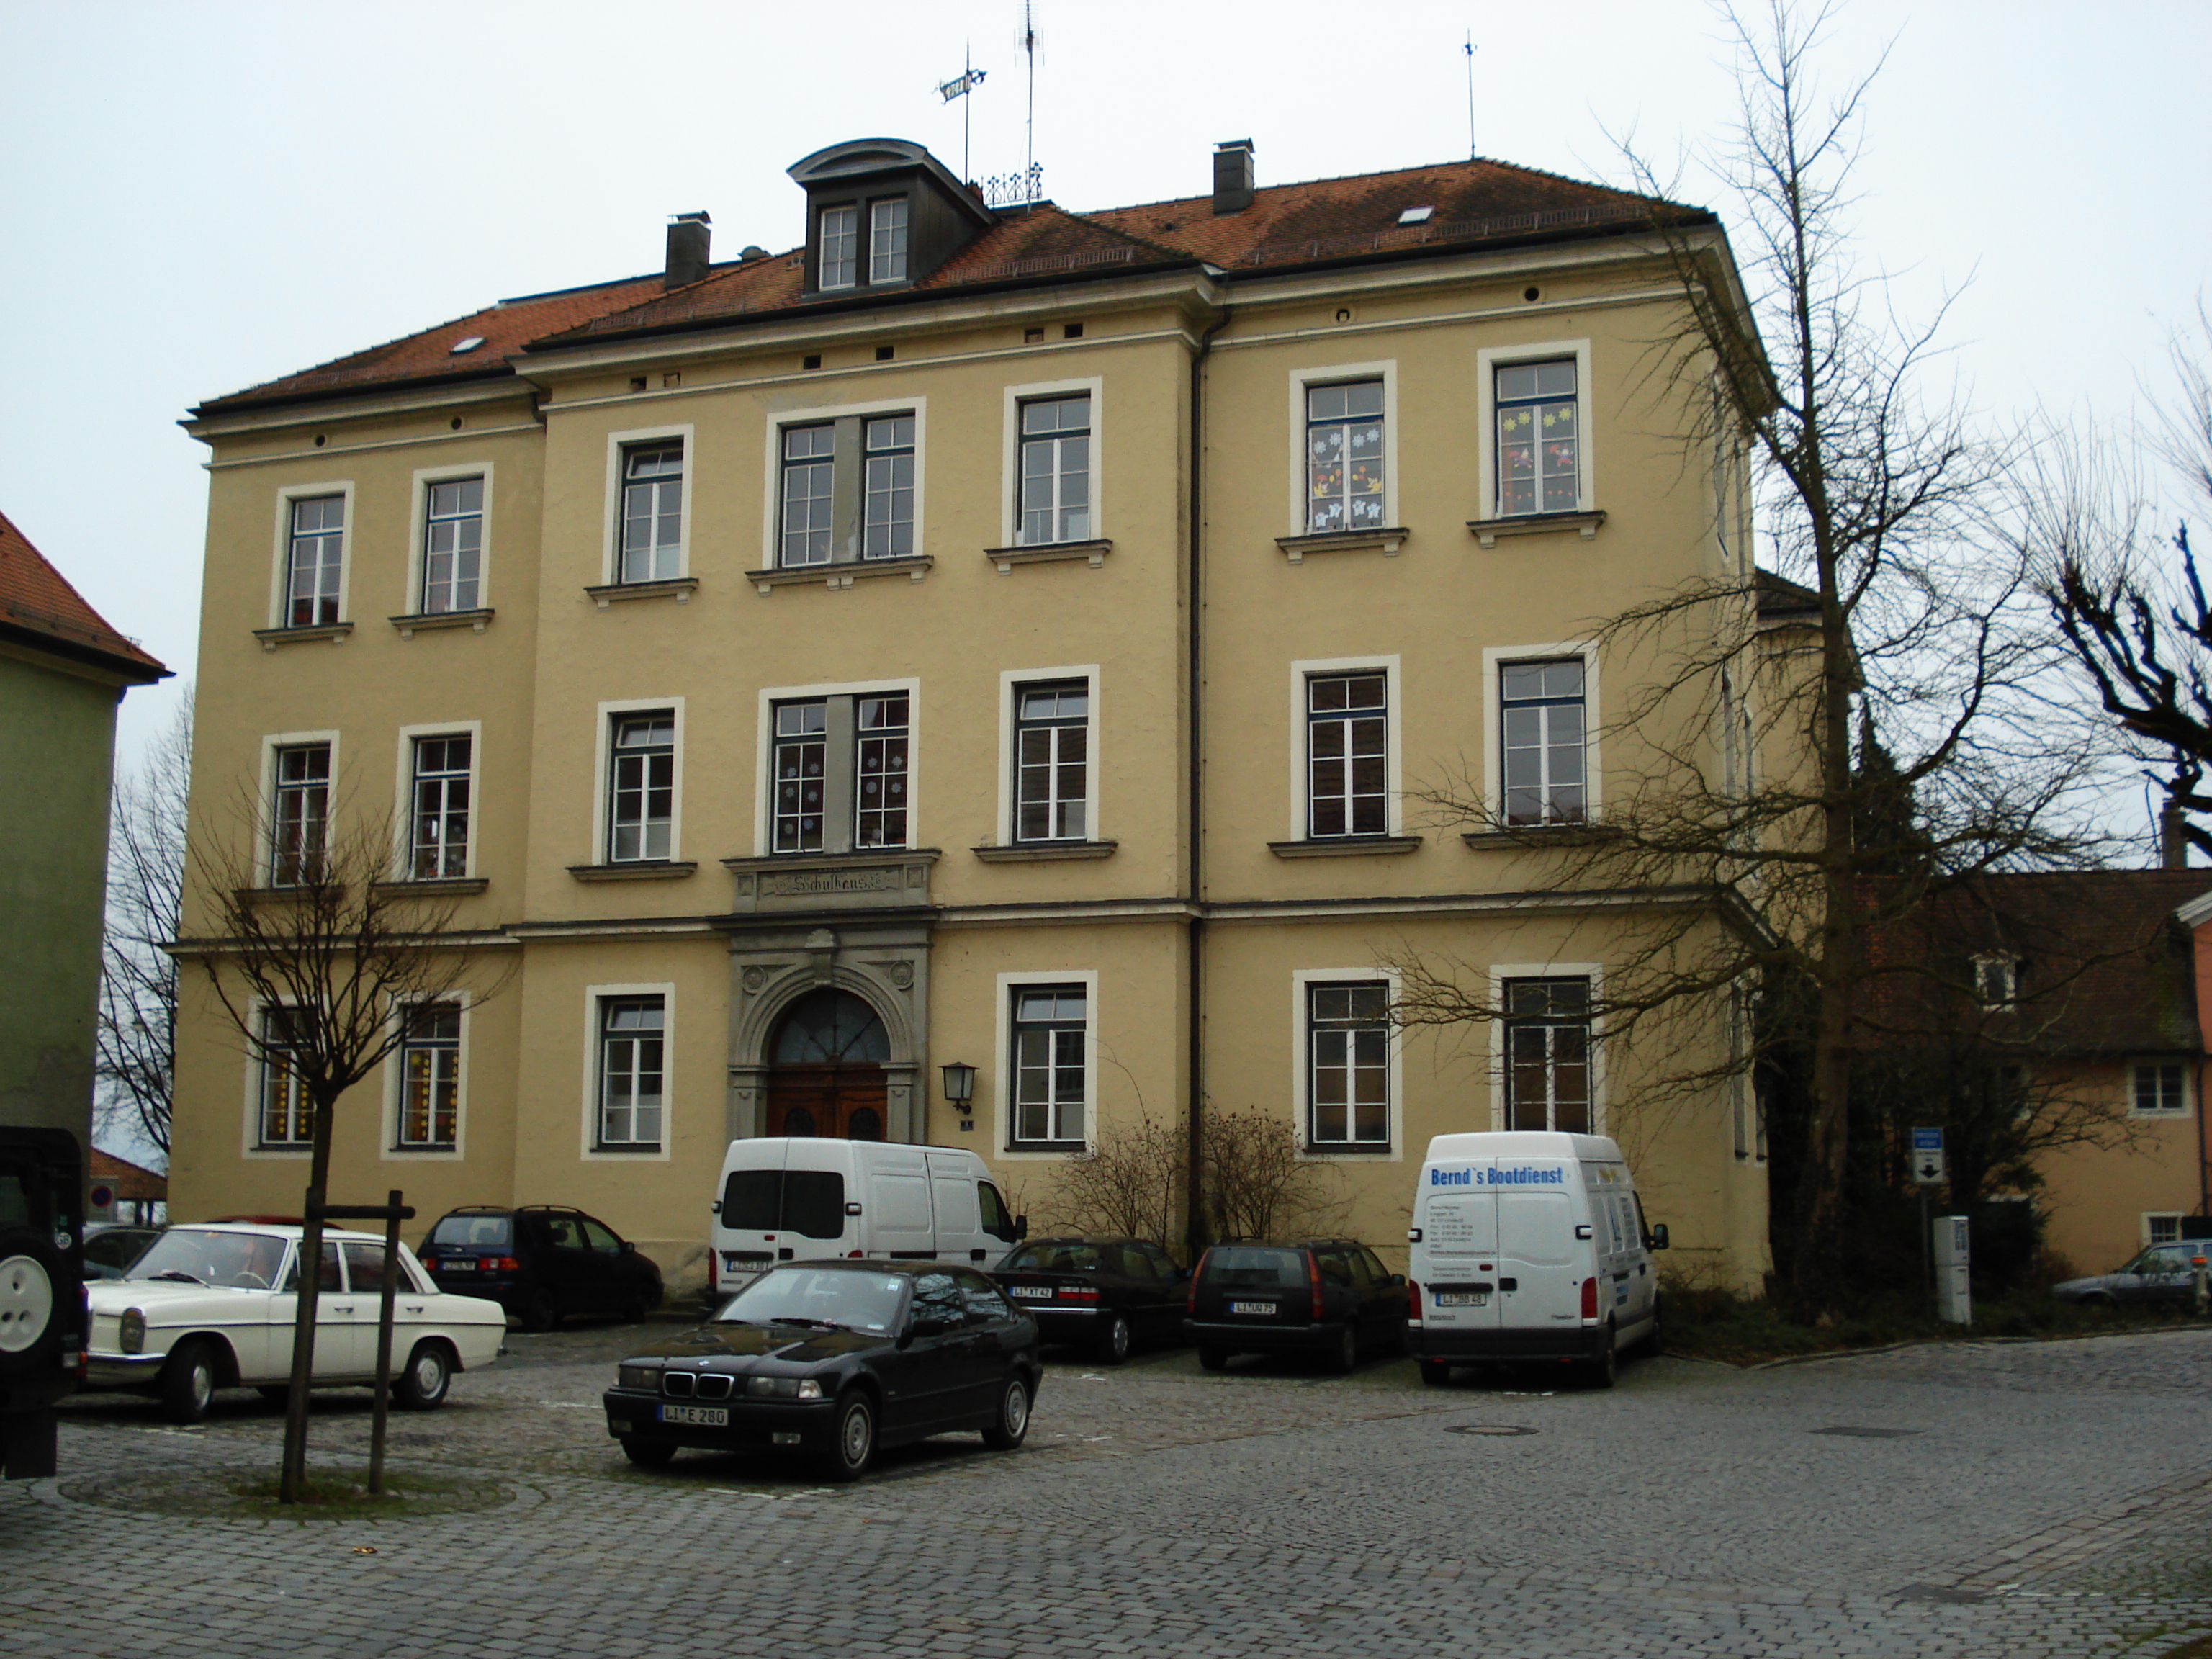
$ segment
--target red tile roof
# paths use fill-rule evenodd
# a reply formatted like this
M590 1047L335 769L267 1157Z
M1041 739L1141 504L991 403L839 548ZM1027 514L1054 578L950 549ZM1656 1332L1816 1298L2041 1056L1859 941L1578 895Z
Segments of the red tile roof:
M999 221L908 293L1115 272L1150 265L1206 262L1237 276L1339 259L1416 253L1425 248L1571 237L1648 222L1656 206L1703 217L1700 211L1485 158L1378 173L1259 188L1243 211L1216 216L1207 195L1077 215L1048 203L1002 213ZM659 275L513 301L379 347L202 404L200 415L411 383L479 379L511 372L505 361L517 352L626 334L713 326L748 315L815 307L842 312L884 296L806 297L799 255L793 252L714 268L698 282L664 292ZM1400 225L1403 210L1431 208L1425 223ZM457 358L451 345L482 335L483 344Z
M136 1164L95 1147L90 1152L88 1173L94 1182L114 1187L118 1199L131 1200L167 1200L167 1176Z
M0 515L0 636L46 647L76 659L92 661L141 684L169 676L167 667L111 627L4 515Z

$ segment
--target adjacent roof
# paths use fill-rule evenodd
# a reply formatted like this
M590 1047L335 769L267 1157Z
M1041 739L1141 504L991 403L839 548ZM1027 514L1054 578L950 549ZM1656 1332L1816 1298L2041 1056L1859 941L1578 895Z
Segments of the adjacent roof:
M141 684L170 676L168 669L108 624L4 515L0 515L0 638L100 667Z
M1211 264L1231 278L1356 260L1401 259L1480 246L1561 240L1627 231L1662 211L1682 222L1711 222L1704 211L1480 157L1466 161L1261 188L1242 212L1215 216L1210 194L1079 215L1047 203L998 211L997 222L912 289L806 297L799 252L715 266L700 281L665 292L659 274L510 301L393 342L201 404L193 413L207 416L412 385L436 385L510 375L514 355L609 338L720 326L761 313L830 313L897 304L949 289L1079 280L1152 268ZM1400 214L1416 206L1432 210L1423 223L1400 225ZM456 356L453 345L477 335L483 343Z
M1867 962L1875 975L1861 1000L1862 1041L1975 1038L2028 1052L2088 1056L2203 1050L2203 1040L2197 1017L2191 939L2173 913L2185 902L2212 892L2212 869L2065 872L1991 875L1930 896L1897 921L1869 929ZM2006 957L2017 964L2017 1001L2010 1010L1983 1010L1968 993L1976 957Z
M167 1200L167 1176L94 1147L89 1153L88 1171L92 1182L113 1187L119 1199L133 1200Z

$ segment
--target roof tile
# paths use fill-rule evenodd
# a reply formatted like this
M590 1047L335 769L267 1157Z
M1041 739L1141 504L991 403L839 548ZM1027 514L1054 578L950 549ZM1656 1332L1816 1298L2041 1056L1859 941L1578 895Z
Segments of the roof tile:
M169 672L161 663L111 627L4 515L0 515L0 625L46 637L73 656L90 653L112 660L109 665L143 681L163 678Z

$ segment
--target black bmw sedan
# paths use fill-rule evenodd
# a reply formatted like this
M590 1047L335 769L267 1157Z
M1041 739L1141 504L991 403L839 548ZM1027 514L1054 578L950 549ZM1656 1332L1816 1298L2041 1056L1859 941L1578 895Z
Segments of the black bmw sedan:
M829 1479L850 1481L866 1473L878 1449L948 1431L980 1430L987 1444L1005 1450L1021 1445L1040 1376L1038 1325L981 1272L931 1261L825 1260L779 1264L748 1284L698 1329L625 1359L604 1400L610 1433L635 1464L663 1466L682 1448L794 1447L817 1455Z

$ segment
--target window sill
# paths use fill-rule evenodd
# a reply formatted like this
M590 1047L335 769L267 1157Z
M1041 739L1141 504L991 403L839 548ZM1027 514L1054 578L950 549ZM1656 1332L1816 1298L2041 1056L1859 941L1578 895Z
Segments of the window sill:
M578 882L605 882L690 878L697 869L696 861L635 860L616 863L568 866L569 874Z
M232 897L240 902L297 902L312 899L319 893L342 896L345 890L342 884L332 887L319 887L308 883L234 889Z
M1269 850L1280 859L1364 855L1388 855L1409 854L1422 847L1424 837L1417 836L1352 836L1268 842Z
M1366 1157L1388 1156L1396 1150L1393 1142L1384 1141L1364 1143L1304 1143L1300 1147L1301 1155L1310 1158L1319 1158L1345 1156Z
M785 586L817 585L833 589L850 589L856 579L903 574L915 582L921 581L933 566L934 556L920 555L905 557L840 562L805 567L764 568L744 573L762 595L771 593L775 588Z
M1516 537L1572 530L1578 531L1582 539L1590 540L1607 519L1606 512L1600 510L1519 515L1468 521L1467 526L1486 549L1493 546L1498 537Z
M456 1144L452 1143L396 1146L387 1149L390 1156L404 1157L411 1155L451 1155L457 1151Z
M663 1150L661 1143L627 1143L617 1145L595 1145L592 1150L594 1155L623 1156L628 1155L659 1155Z
M416 632L468 628L477 634L482 634L495 612L489 607L437 613L419 613L392 617L388 619L403 639L411 639Z
M1089 1151L1087 1142L1077 1141L1054 1141L1010 1142L1006 1149L1010 1152L1058 1154L1070 1156L1082 1156Z
M673 598L678 605L687 604L690 596L699 586L699 579L688 577L659 580L586 586L584 592L596 602L598 609L605 610L615 601Z
M463 896L481 894L489 889L488 878L398 878L372 883L372 891L394 896L411 895L428 896Z
M1395 556L1410 531L1401 526L1370 530L1357 530L1278 538L1275 542L1291 564L1300 564L1307 553L1378 550L1387 556Z
M312 1144L306 1142L289 1143L257 1143L252 1149L253 1152L264 1154L309 1156L312 1152Z
M1073 842L984 845L970 848L975 858L988 863L1006 863L1102 859L1113 855L1118 846L1117 841Z
M1598 823L1561 823L1523 826L1503 830L1468 832L1461 836L1464 844L1474 850L1534 849L1553 847L1584 845L1616 836L1619 832Z
M984 549L985 556L995 564L1000 574L1007 574L1016 564L1023 564L1084 561L1092 568L1099 568L1114 545L1110 539L1103 538L1088 540Z
M335 644L341 643L352 633L354 626L350 622L310 627L283 627L254 630L254 637L259 641L264 652L273 652L279 645L326 641Z

